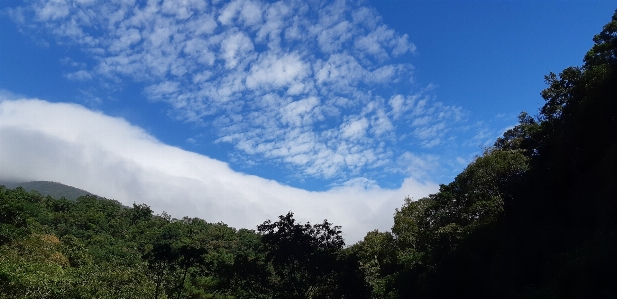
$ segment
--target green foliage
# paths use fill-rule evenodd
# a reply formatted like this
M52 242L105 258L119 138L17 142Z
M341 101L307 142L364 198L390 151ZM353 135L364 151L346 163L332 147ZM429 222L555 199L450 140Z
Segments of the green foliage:
M367 234L364 239L350 248L353 254L357 256L359 260L360 267L367 284L370 286L372 298L395 298L395 295L390 288L392 284L393 274L397 268L397 262L405 260L405 255L410 253L397 250L394 237L390 232L380 232L375 230Z
M521 112L518 117L519 121L519 124L513 128L506 131L502 137L497 138L494 147L500 150L511 150L522 151L525 155L529 157L537 154L537 144L535 144L537 138L533 138L539 133L540 125L536 120L525 112Z
M594 45L586 54L584 60L586 69L590 69L598 67L606 71L609 67L614 69L617 62L617 14L614 14L610 22L604 26L602 31L593 37Z
M296 223L291 212L284 216L280 216L278 221L273 223L269 220L258 226L258 230L262 235L262 239L266 252L266 259L272 266L275 280L273 284L275 294L274 298L328 298L333 291L330 284L335 276L335 267L337 259L337 255L344 246L344 242L339 228L324 220L322 224L311 225L310 223L302 224Z
M9 243L14 240L25 236L29 234L29 218L33 217L36 213L36 206L34 202L38 201L40 196L34 193L32 194L26 193L24 189L18 188L13 191L7 190L4 186L0 186L0 246L4 244Z
M307 298L361 298L369 292L354 255L342 253L344 244L340 229L326 221L316 225L297 225L290 215L280 217L288 222L263 223L260 233L245 229L237 230L222 223L210 223L198 218L174 219L167 214L155 215L147 205L135 203L131 209L115 201L88 195L72 200L43 197L36 192L26 192L22 187L12 190L0 187L1 236L3 242L0 246L0 298L281 298L289 295L288 290L303 290L296 293Z
M224 275L219 275L219 271L234 263L236 256L258 256L255 245L259 244L259 235L252 231L246 230L237 231L223 224L212 224L196 218L173 219L166 214L155 216L149 207L142 204L127 208L114 201L92 196L85 196L73 201L43 197L36 192L27 192L22 188L10 190L0 186L0 230L3 242L0 246L0 298L226 298L232 298L231 294L244 294L249 285L231 286L222 282Z
M508 150L489 149L472 163L448 185L441 185L439 193L433 194L426 198L414 201L408 198L402 208L395 213L393 231L400 249L406 252L403 256L420 258L418 259L403 258L408 266L419 263L432 268L438 260L455 248L466 237L477 228L497 221L504 214L504 202L509 185L513 181L517 180L528 168L528 159L520 151Z
M617 120L617 10L612 19L594 39L595 44L587 54L582 67L570 67L558 74L551 73L544 78L548 86L541 94L546 101L536 119L523 112L519 117L519 125L509 130L449 184L440 186L439 192L415 201L407 198L402 208L396 210L392 234L372 232L352 248L360 259L365 278L372 288L374 298L613 298L617 296L617 288L614 284L617 244Z

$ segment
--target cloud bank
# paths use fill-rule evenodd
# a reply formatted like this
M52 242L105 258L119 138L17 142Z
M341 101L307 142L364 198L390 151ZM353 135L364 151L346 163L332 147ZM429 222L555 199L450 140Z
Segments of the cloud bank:
M10 8L5 11L26 31L43 39L51 39L68 48L76 48L86 54L84 61L73 61L73 70L65 74L66 79L82 82L98 82L117 88L127 81L143 85L143 92L151 101L162 101L168 104L170 116L182 121L203 125L217 134L216 142L233 144L235 157L279 163L297 171L295 175L342 181L363 177L378 179L380 173L411 175L408 168L397 163L409 156L409 147L416 151L449 146L452 130L462 118L461 108L434 101L428 92L431 86L412 89L414 67L409 62L416 48L406 34L399 34L387 26L376 11L360 1L275 1L244 0L224 1L119 0L101 1L79 0L32 0L28 5Z
M394 209L401 206L406 195L419 198L437 190L438 186L432 183L422 183L412 178L405 179L401 187L393 190L383 189L363 180L351 180L346 185L321 192L312 192L283 185L275 181L233 171L226 163L161 143L141 129L120 118L110 117L75 104L53 103L35 99L8 99L5 93L0 94L0 179L33 180L47 180L65 183L129 205L135 202L148 204L158 213L166 211L175 217L189 216L202 218L210 222L223 222L237 228L252 228L264 221L293 210L300 221L320 222L324 219L342 226L348 245L357 242L369 231L374 229L387 230L391 228ZM362 130L365 124L360 123L349 128L351 134L356 130ZM61 14L48 14L50 18Z

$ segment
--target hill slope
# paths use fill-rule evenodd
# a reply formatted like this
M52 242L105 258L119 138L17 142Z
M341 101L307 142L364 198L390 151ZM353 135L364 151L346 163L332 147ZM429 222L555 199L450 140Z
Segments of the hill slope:
M64 197L70 200L75 200L79 197L93 194L84 190L70 186L55 182L45 181L32 181L30 182L13 183L7 182L0 182L0 185L4 185L7 189L13 189L19 187L21 187L28 191L34 190L45 196L49 195L50 196L57 199Z

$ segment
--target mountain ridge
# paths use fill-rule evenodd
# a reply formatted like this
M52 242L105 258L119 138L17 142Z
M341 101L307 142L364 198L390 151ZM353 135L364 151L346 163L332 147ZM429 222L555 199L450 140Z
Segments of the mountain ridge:
M40 181L20 182L0 181L0 185L4 185L8 189L13 189L21 187L27 191L38 191L41 195L46 196L48 195L54 198L58 199L63 197L70 200L75 200L82 196L92 195L96 196L96 195L87 191L71 186L57 182L49 181Z

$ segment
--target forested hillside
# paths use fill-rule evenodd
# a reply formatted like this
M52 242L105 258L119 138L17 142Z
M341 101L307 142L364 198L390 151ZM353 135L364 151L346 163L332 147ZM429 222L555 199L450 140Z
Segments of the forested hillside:
M0 298L617 298L617 98L617 10L612 19L594 39L594 47L585 55L582 67L570 67L557 74L551 73L544 78L548 87L540 93L546 102L536 117L521 112L518 125L509 130L450 183L441 185L438 193L419 199L407 198L395 214L391 232L370 231L362 241L345 248L340 228L326 221L318 224L296 223L291 212L274 222L267 220L255 230L237 229L195 218L174 219L166 214L155 215L145 203L125 208L115 201L87 195L73 201L43 196L35 192L0 187Z
M449 184L440 186L440 192L415 201L409 198L395 214L392 232L372 232L352 248L358 255L375 298L617 298L617 198L617 10L612 19L594 39L595 44L585 56L583 67L570 67L557 74L551 73L544 78L548 86L541 94L546 102L536 118L521 112L519 125L509 130Z
M363 291L363 278L357 270L357 261L342 251L344 245L339 228L325 221L316 225L296 223L291 213L274 222L266 221L257 231L231 228L222 223L211 223L195 218L173 219L166 214L154 215L149 207L144 204L126 208L116 201L103 199L93 196L85 196L73 201L42 196L36 192L27 192L22 188L10 190L0 186L0 298L272 298L332 297L341 298L357 298L356 293Z
M20 182L19 183L5 182L0 181L0 185L4 185L7 189L13 189L19 187L21 187L27 191L36 191L44 196L48 195L54 198L60 198L64 197L71 200L75 200L81 196L94 195L84 190L73 187L56 182L42 181Z

